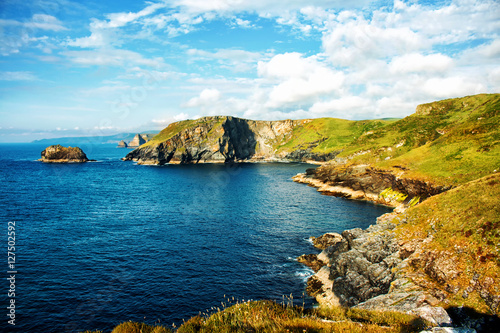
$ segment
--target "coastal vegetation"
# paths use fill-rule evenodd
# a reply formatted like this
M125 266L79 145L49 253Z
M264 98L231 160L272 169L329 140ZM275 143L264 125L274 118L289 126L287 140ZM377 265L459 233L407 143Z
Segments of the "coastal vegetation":
M402 243L428 239L421 246L421 254L413 260L407 268L409 276L423 284L447 294L447 303L442 305L449 307L467 306L480 313L494 314L499 302L490 298L498 297L500 282L500 207L499 203L500 193L500 173L495 173L430 198L408 211L404 217L405 221L395 230ZM445 257L454 266L449 268L447 274L427 274L432 258L438 256Z
M111 333L165 333L170 332L189 333L233 332L237 333L256 332L268 333L285 332L344 332L365 333L418 332L433 325L416 316L395 312L382 312L340 307L311 309L305 309L299 306L294 306L290 303L278 303L264 300L259 301L236 302L236 304L230 305L223 303L221 308L212 313L201 314L193 317L186 321L179 328L132 322L124 322L113 329ZM103 333L100 331L88 331L84 333Z

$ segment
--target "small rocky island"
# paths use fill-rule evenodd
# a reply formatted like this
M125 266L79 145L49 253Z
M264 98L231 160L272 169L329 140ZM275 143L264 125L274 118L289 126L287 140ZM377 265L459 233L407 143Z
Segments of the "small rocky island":
M64 147L60 145L53 145L46 148L45 150L41 152L41 158L39 161L47 163L82 163L90 161L80 147Z

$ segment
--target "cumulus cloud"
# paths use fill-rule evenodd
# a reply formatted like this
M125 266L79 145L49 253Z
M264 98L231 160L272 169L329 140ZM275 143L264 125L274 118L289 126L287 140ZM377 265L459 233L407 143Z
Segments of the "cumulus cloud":
M364 110L372 104L369 99L357 96L345 96L338 99L334 99L326 101L316 102L318 103L313 104L310 110L313 114L320 116L326 114L333 115L337 117L346 118L352 118L353 114L367 112Z
M202 91L198 97L195 97L191 99L186 103L182 106L189 108L211 106L215 103L218 102L221 97L221 93L219 90L211 88L207 88Z
M450 69L453 64L453 60L449 57L441 54L433 54L425 56L421 54L411 53L400 56L397 56L393 58L389 66L391 72L396 73L405 74L415 72L444 72Z
M426 81L423 86L422 90L431 96L438 98L443 98L461 96L469 94L475 94L486 91L486 87L482 83L478 82L471 81L470 78L458 77L449 77L445 78L433 78Z
M280 107L290 103L297 103L326 94L335 94L342 86L344 79L344 74L333 70L319 61L314 57L305 58L298 52L277 55L268 62L259 62L258 67L259 76L278 83L272 89L269 95L268 102L265 104L270 107Z

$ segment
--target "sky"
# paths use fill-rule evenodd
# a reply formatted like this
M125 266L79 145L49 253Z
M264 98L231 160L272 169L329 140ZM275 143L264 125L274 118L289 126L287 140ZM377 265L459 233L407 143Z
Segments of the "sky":
M403 1L337 0L156 0L148 1L130 0L82 1L60 0L0 0L0 142L28 142L35 139L71 136L94 136L162 129L171 122L213 115L229 115L257 120L271 120L332 117L355 120L394 117L402 118L413 113L418 104L481 93L500 93L500 0Z

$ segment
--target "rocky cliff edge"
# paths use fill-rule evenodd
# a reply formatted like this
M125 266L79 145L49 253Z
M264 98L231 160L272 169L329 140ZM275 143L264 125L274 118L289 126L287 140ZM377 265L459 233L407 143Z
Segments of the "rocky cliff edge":
M161 165L169 163L187 164L192 163L216 163L239 162L276 161L324 161L334 158L337 152L319 153L311 152L320 142L310 142L296 149L283 148L292 137L293 130L311 120L258 121L226 116L216 116L214 117L205 117L194 120L189 120L171 124L150 141L126 155L125 160L136 161L140 164L154 164Z

